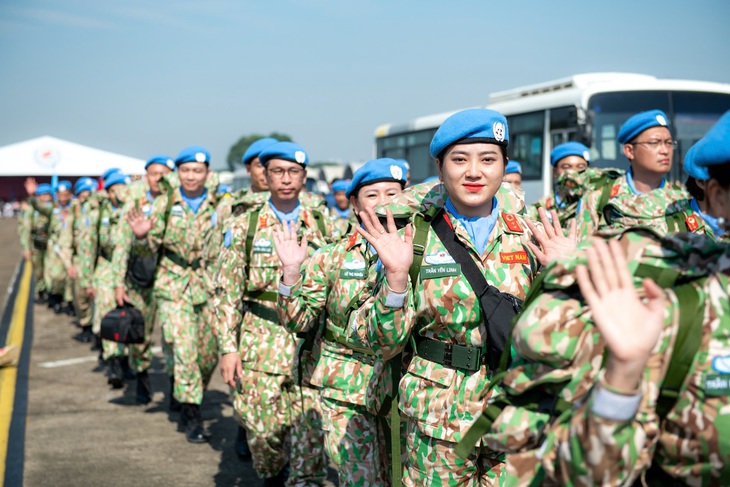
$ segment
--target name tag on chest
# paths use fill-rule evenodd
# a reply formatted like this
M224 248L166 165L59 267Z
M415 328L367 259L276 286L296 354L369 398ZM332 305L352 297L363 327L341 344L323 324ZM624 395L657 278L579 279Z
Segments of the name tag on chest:
M254 242L253 251L254 254L270 254L273 252L273 248L272 241L264 238L260 238Z
M340 279L366 279L366 269L344 269L344 268L340 270Z
M726 396L730 396L730 375L724 374L713 374L711 373L704 376L703 389L706 395L711 397Z
M461 275L461 266L457 262L452 264L444 264L438 265L422 266L420 272L420 276L422 280L432 279L453 276L457 276Z

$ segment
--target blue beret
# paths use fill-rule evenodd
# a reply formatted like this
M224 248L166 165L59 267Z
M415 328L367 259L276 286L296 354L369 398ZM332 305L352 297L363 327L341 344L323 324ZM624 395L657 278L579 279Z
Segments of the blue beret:
M92 191L96 188L97 184L92 178L88 177L83 177L78 179L74 185L74 194L78 196L81 192L86 191Z
M70 191L72 188L72 184L69 180L64 180L59 182L57 187L57 191Z
M690 148L685 156L683 163L683 167L685 172L690 176L698 180L704 181L709 180L709 174L707 168L703 167L699 167L696 163L695 157L696 149L696 144Z
M590 163L590 152L588 147L578 142L567 142L557 146L550 152L550 162L553 167L562 159L569 156L577 156L583 158L586 162Z
M407 170L403 160L396 160L388 158L381 158L368 161L355 172L352 180L346 192L348 198L352 195L356 194L359 189L365 186L386 181L401 183L401 187L405 186Z
M36 193L34 194L38 196L46 194L51 194L52 192L52 188L50 184L46 183L42 183L37 186Z
M191 146L182 150L178 155L174 162L176 167L178 167L182 164L192 162L204 163L209 166L210 160L210 155L206 148L199 146Z
M242 157L243 164L248 164L252 162L255 158L259 156L262 151L269 146L270 146L279 142L276 138L266 137L257 140L250 145Z
M506 118L497 111L486 109L468 109L456 113L445 120L434 135L430 145L430 153L433 158L437 158L448 146L458 142L484 142L496 144L502 146L507 146L509 138Z
M505 173L506 174L517 173L521 175L522 173L522 168L520 163L519 162L510 160L506 166Z
M309 161L306 151L298 144L291 142L278 142L263 149L258 156L261 164L266 165L272 159L281 159L297 163L303 166L307 166Z
M439 180L439 177L437 176L432 176L423 180L422 183L427 183L434 182Z
M692 147L694 150L694 161L698 166L703 167L714 166L726 164L730 164L730 110L723 115L701 140Z
M159 164L167 167L174 171L175 167L175 162L169 156L160 154L152 157L148 159L144 167L145 171L150 165L155 164Z
M104 188L105 190L114 185L119 184L126 184L129 182L128 177L121 173L115 173L108 177L104 182Z
M332 183L332 190L333 192L344 191L346 192L349 186L351 180L341 179Z
M661 126L668 127L668 117L662 110L651 110L636 114L628 119L621 127L618 133L617 140L619 144L626 144L630 142L642 132L650 128Z
M395 159L398 161L402 163L408 172L410 169L410 164L406 161L408 160L402 159Z
M118 168L111 168L107 170L102 174L102 179L106 180L110 175L120 172L120 169Z

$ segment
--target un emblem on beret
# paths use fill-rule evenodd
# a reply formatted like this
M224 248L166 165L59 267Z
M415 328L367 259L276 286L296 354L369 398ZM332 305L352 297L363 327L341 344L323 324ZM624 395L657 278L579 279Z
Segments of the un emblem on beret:
M590 155L589 151L584 151L583 153L583 157L586 161L590 162Z
M503 141L505 137L505 127L503 123L499 122L495 122L493 125L493 130L494 138L499 142Z
M296 151L294 155L295 159L297 163L302 164L306 161L306 155L304 151Z
M206 161L206 156L205 154L201 152L197 152L195 155L195 158L196 162L203 163Z
M395 165L391 165L390 168L390 172L393 178L395 179L402 180L403 178L403 174L402 170L399 166Z
M167 167L173 170L174 170L175 166L174 161L171 159L167 159L166 164Z
M660 125L665 126L667 125L667 122L665 118L661 115L657 115L656 118L657 121Z

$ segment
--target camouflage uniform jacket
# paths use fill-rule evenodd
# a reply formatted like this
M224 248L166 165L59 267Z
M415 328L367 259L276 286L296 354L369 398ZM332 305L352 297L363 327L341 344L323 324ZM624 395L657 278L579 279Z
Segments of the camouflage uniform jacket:
M84 220L80 237L78 261L79 285L83 288L91 288L95 271L101 258L111 263L114 246L113 237L113 229L121 220L121 207L115 206L109 198L95 200L94 204L90 207L87 215Z
M303 343L279 324L276 308L277 295L279 288L280 262L274 246L273 232L281 224L267 201L260 210L250 256L246 255L246 240L249 224L250 212L235 217L229 233L226 237L220 253L221 266L215 278L216 302L215 311L219 345L222 355L239 351L246 367L271 374L292 375L292 363L295 347ZM299 215L300 236L306 235L311 252L327 243L317 226L312 209L302 205ZM332 231L332 222L325 218L327 233Z
M335 226L335 234L332 236L336 239L343 238L349 236L353 229L359 225L359 223L354 208L351 208L347 218L342 218L335 208L329 208L329 214L333 221Z
M205 267L204 252L213 232L217 231L218 219L216 208L216 197L210 189L196 214L192 211L184 200L179 187L168 193L163 193L154 200L152 211L153 225L146 238L147 252L160 254L155 277L154 292L156 298L174 301L184 299L189 300L194 305L200 305L208 302L210 285ZM139 247L134 248L143 257L146 253ZM168 215L167 209L169 198L173 198Z
M692 208L690 196L683 190L671 189L663 192L652 192L640 195L624 195L613 199L605 206L603 224L598 230L624 229L639 226L647 226L653 228L660 234L688 232L713 236L712 230L704 221L701 215ZM668 204L668 198L674 201Z
M34 209L29 205L24 205L22 208L18 218L18 234L22 250L29 250L34 247L31 237L31 226Z
M393 308L388 305L389 291L386 285L381 286L368 320L368 338L372 348L387 360L402 351L411 336L417 339L425 338L447 343L481 348L486 353L487 332L478 298L463 274L433 230L429 227L419 278L415 286L408 287L403 308ZM475 418L483 409L489 397L481 397L481 392L492 377L492 372L483 364L476 373L444 366L415 355L400 383L400 411L416 422L424 435L451 442L459 442ZM524 298L539 266L526 244L533 238L523 217L502 211L491 233L484 253L480 255L472 243L465 228L454 217L448 219L458 239L464 243L489 284L520 299Z
M83 204L76 199L71 202L70 207L66 221L60 235L58 243L60 250L60 256L65 268L68 269L74 265L74 258L77 254L78 247L80 242L80 237L88 205Z
M493 448L513 453L507 456L508 485L522 485L539 478L547 485L631 485L653 461L690 485L727 485L730 481L730 426L723 420L729 397L730 317L728 274L730 270L730 248L703 235L681 234L661 238L647 230L632 230L620 236L637 289L642 293L643 267L649 266L665 270L658 283L665 289L668 300L664 329L645 369L638 411L632 419L625 421L610 420L593 412L603 360L604 346L600 335L594 326L590 310L580 297L575 278L575 265L585 262L585 250L558 259L545 270L544 292L524 310L513 329L513 345L519 357L501 384L508 395L532 393L545 398L557 397L574 405L553 422L546 413L508 406L493 424L491 432L485 436L486 443ZM679 323L679 311L672 275L690 279L716 273L708 280L696 281L690 285L701 287L704 314L702 343L682 386L676 403L663 424L659 424L656 408L659 389L671 357Z
M69 222L71 211L71 205L62 208L59 203L44 205L34 198L31 198L30 201L33 208L43 216L48 218L48 240L46 252L53 254L57 258L61 259L61 249L59 244L62 232Z
M374 356L362 339L365 332L365 321L357 318L367 316L361 307L373 301L368 299L374 287L376 275L373 254L369 249L369 245L356 231L348 238L321 248L311 257L302 278L291 287L290 295L279 294L277 309L280 321L292 332L302 332L314 326L318 326L321 313L325 312L325 324L328 336L334 336L334 340L327 339L323 342L321 356L310 383L320 388L323 397L365 407L373 414L377 414L387 393L391 390L390 368L384 361Z
M581 200L579 213L577 216L577 234L581 240L588 238L596 231L605 225L605 221L602 210L599 215L600 200L602 195L602 187L597 189L587 190L585 195ZM665 182L664 186L656 189L650 193L658 193L657 199L664 202L665 207L675 201L677 196L682 190L681 186L674 183ZM635 194L627 182L627 176L623 175L615 180L609 195L609 202L618 197ZM647 192L635 195L640 197L648 194Z

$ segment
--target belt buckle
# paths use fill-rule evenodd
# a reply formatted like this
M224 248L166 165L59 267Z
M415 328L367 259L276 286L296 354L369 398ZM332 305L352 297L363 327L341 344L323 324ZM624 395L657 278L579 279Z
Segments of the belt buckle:
M449 343L445 343L444 346L444 365L446 365L450 367L453 367L453 344Z

